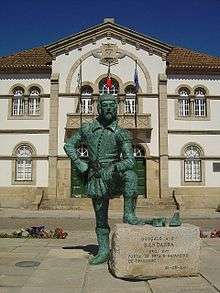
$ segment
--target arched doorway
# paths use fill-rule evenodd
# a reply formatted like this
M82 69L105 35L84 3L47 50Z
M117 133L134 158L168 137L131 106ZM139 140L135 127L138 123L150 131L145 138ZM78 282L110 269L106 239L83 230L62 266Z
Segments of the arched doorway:
M140 145L135 145L134 148L134 155L136 162L134 167L134 171L135 171L138 177L138 195L144 197L146 197L147 192L146 189L146 165L145 152L144 148Z

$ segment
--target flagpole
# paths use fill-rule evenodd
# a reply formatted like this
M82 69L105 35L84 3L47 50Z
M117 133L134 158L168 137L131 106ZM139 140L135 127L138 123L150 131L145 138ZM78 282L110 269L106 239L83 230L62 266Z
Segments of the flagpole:
M138 93L137 83L135 86L135 126L137 129L137 111L138 106L137 91ZM137 58L135 61L135 75L137 75Z
M82 125L82 61L80 58L80 69L79 73L80 75L79 86L79 90L80 98L79 96L80 104L80 128Z

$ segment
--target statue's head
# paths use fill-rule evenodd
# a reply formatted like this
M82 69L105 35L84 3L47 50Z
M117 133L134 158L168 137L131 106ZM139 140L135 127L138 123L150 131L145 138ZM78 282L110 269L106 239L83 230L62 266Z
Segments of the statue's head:
M100 96L97 107L98 109L99 117L103 122L108 124L113 122L117 117L117 99L114 95L110 94L103 94L105 95L100 95Z

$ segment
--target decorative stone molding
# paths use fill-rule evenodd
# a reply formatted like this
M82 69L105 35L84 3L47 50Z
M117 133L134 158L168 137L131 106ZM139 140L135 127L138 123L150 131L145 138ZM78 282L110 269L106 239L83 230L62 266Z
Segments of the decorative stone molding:
M70 70L67 77L66 82L66 93L71 93L71 84L73 76L78 67L79 67L80 63L87 59L88 57L93 56L93 55L98 53L100 49L94 49L80 57L77 61L75 61ZM133 60L134 62L137 60L138 65L142 71L145 77L147 85L147 92L148 94L152 93L152 84L149 72L148 71L144 64L137 56L130 52L129 51L120 49L120 52L126 56L127 56Z
M49 168L48 189L48 197L56 197L57 195L57 166L58 144L58 124L59 102L59 73L55 73L51 75L50 106L50 115L49 126L50 130L49 135Z
M37 153L35 148L33 144L27 141L22 141L15 146L12 153L11 168L12 171L11 182L12 185L36 185L36 164L37 164L36 160L33 160L32 158L32 180L23 181L16 180L16 157L17 159L16 152L20 145L26 145L30 147L32 151L32 154L34 157L37 156Z
M122 127L128 129L135 129L135 124L134 115L132 114L120 114L118 115L119 125ZM138 114L137 117L137 130L142 129L151 129L151 114ZM77 113L68 113L67 116L67 120L66 129L78 129L80 126L80 115ZM83 114L82 117L82 121L83 123L90 122L94 119L95 119L96 115L92 114Z
M201 84L199 84L194 86L193 85L192 92L193 96L195 92L195 91L197 88L201 88L205 90L206 93L205 96L209 95L209 89L205 86Z
M108 66L111 65L111 66L116 64L118 63L118 59L121 59L125 57L125 55L121 53L117 45L115 44L110 43L106 43L101 45L100 49L97 49L97 52L93 53L93 55L94 57L99 59L101 64Z
M13 95L13 92L15 88L20 87L24 90L24 95L27 95L28 94L27 89L24 85L20 83L17 83L12 86L11 87L9 90L9 94L12 95Z
M193 91L192 87L187 84L181 84L175 89L175 93L178 97L179 95L179 91L181 88L185 88L189 90L189 95L193 95Z
M204 186L205 184L205 161L201 158L205 156L205 154L203 148L196 142L189 142L183 146L181 150L181 155L183 158L181 161L181 186ZM200 158L201 162L201 174L202 180L198 182L199 181L194 181L186 182L184 179L184 162L186 157L185 156L185 151L188 146L192 146L191 145L195 146L199 149L201 156Z
M98 88L99 83L102 79L106 78L106 74L103 74L101 75L96 79L94 83L95 87L95 92L99 93L99 86ZM121 93L121 89L123 88L123 82L117 75L113 74L111 74L111 77L116 80L119 84L119 93Z
M89 81L83 81L82 83L82 87L85 86L90 86L92 88L93 92L94 93L95 93L97 88L95 84ZM78 85L75 90L75 93L78 94L79 94L79 90Z
M40 95L43 95L44 93L43 87L40 85L36 83L32 83L26 87L27 93L28 95L30 93L30 89L33 87L39 88L40 90Z
M169 196L168 183L168 115L167 94L167 76L164 74L159 74L158 77L158 89L159 97L158 101L159 105L159 149L160 163L159 167L160 177L159 176L160 182L159 186L160 188L160 197L165 197Z

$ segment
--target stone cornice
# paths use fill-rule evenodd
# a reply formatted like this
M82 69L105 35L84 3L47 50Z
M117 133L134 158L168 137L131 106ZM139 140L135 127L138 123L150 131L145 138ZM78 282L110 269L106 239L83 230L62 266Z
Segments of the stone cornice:
M171 130L172 129L168 130L168 133L171 134L178 134L183 135L181 134L192 135L220 135L220 131L219 129L213 130L215 129L209 130L206 129L202 130L195 130L179 129L175 129Z
M109 22L107 22L92 27L81 32L66 38L60 40L45 47L53 56L56 56L65 53L74 48L80 48L88 43L95 43L95 41L104 37L110 38L114 37L120 39L122 43L129 43L133 45L138 49L142 48L146 50L151 54L155 54L165 58L167 53L170 52L173 47L158 40L153 38L148 37L135 31L117 24Z
M49 134L49 129L0 129L0 134Z

